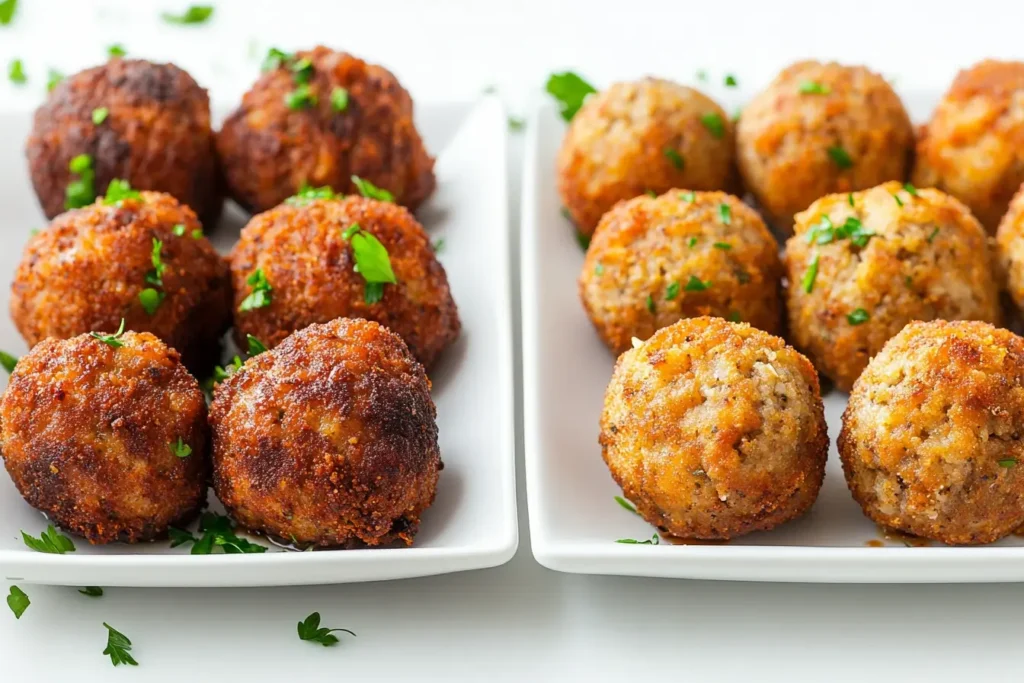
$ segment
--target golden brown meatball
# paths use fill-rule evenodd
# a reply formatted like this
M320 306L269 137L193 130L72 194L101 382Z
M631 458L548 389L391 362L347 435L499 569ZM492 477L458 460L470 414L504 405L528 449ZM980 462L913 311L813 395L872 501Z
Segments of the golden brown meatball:
M1024 311L1024 184L1021 189L1010 203L1009 208L999 225L996 237L996 243L1000 267L1000 274L1003 280L1002 284L1019 310Z
M109 63L77 73L58 84L35 114L33 129L26 146L32 180L44 213L51 219L69 208L83 207L105 191L112 179L126 179L134 188L168 193L197 212L209 231L214 228L222 206L207 91L200 87L189 74L172 64L156 64L141 60L112 59ZM77 155L90 155L88 172L76 173L68 167ZM72 186L87 176L89 186Z
M579 232L588 236L592 234L601 217L619 201L629 199L649 191L660 193L680 187L702 190L731 190L735 184L733 165L733 126L722 107L699 91L662 79L647 78L634 82L618 83L587 99L570 124L557 157L558 188L563 202Z
M847 481L853 495L868 517L884 526L951 544L988 543L1007 535L1024 523L1024 339L985 322L913 322L886 343L856 382L844 415L838 445Z
M243 348L248 333L272 348L293 332L311 324L345 317L375 320L401 336L416 358L429 368L441 351L459 335L460 323L443 266L436 259L425 231L407 210L394 204L353 196L338 199L296 200L254 217L244 229L230 257L235 290L235 337ZM353 225L376 238L385 247L397 283L383 285L380 301L372 302L364 276L355 270L354 241L346 232ZM259 270L270 288L269 304L254 308L243 302L255 290L250 278Z
M434 160L428 155L413 120L413 100L390 71L344 53L319 46L311 50L280 56L244 96L240 107L228 117L217 137L217 146L231 197L254 213L271 209L305 186L329 186L338 192L351 193L356 190L350 177L356 175L392 193L398 202L414 211L435 189Z
M790 332L797 347L809 355L820 372L832 378L840 389L849 391L858 375L886 342L912 320L972 319L996 322L1000 320L998 288L984 230L959 201L934 189L906 189L895 181L862 192L829 195L796 216L795 233L786 244L785 262L788 272L787 294Z
M987 60L959 73L950 89L939 103L930 122L920 129L913 180L916 185L941 189L961 200L990 232L994 232L1010 200L1024 180L1024 63Z
M744 324L733 324L716 317L688 318L662 329L620 357L605 395L600 441L603 455L613 477L644 518L664 532L681 538L726 539L754 531L770 529L804 513L815 501L824 476L828 440L817 375L809 361L781 339Z
M6 468L24 499L60 526L95 543L150 541L166 534L168 526L186 525L205 503L209 473L207 409L204 396L196 380L182 366L178 353L150 334L128 332L102 341L86 333L67 340L45 339L18 361L0 405L2 452Z
M249 359L239 371L218 386L210 417L213 430L214 487L221 501L240 524L250 529L299 543L330 547L376 546L400 539L411 545L423 511L432 504L441 465L430 382L401 339L375 322L343 318L310 326L292 335L276 348Z
M29 239L12 283L10 309L15 324L30 347L46 337L68 338L90 331L114 332L123 318L129 329L151 332L182 353L185 363L198 371L219 356L219 340L230 325L232 296L228 266L204 236L194 213L167 194L146 192L108 204L102 198L92 205L60 215L52 224ZM156 257L163 268L157 278Z
M744 182L777 230L787 235L792 232L793 216L823 195L869 188L885 181L906 179L915 138L910 120L900 100L885 79L863 67L805 61L791 65L745 107L737 127L737 159Z
M780 282L782 270L776 242L757 213L732 196L719 192L698 192L672 190L657 198L642 196L620 203L604 215L589 247L579 280L580 298L599 335L616 355L629 349L632 338L646 339L658 329L684 318L711 315L748 323L775 334L780 328Z

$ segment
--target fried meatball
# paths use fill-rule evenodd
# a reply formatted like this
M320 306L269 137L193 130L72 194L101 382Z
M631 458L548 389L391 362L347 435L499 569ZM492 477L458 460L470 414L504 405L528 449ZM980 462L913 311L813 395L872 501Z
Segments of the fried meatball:
M829 193L866 189L886 181L905 179L909 171L914 138L911 122L899 98L883 77L863 67L805 61L787 67L744 108L736 131L738 165L745 184L776 229L785 234L791 234L794 214L807 208L815 200Z
M886 343L856 382L844 415L838 444L846 479L852 493L868 517L881 525L950 544L972 544L993 542L1024 525L1024 340L1004 329L976 321L911 323Z
M994 232L1013 195L1024 180L1024 63L987 60L959 73L950 89L939 103L929 123L920 129L913 180L917 186L934 187L950 193L964 203L990 232Z
M217 137L217 147L231 197L253 213L271 209L305 186L330 186L337 192L354 193L353 174L393 193L396 201L414 211L435 190L434 161L427 152L413 121L413 100L392 73L380 66L369 64L349 54L320 47L277 58L277 66L264 73L245 95L239 108L228 117Z
M58 84L35 114L33 128L26 147L32 181L44 212L49 219L82 204L69 201L68 186L82 177L68 168L72 159L83 154L91 157L92 193L85 200L104 193L112 179L124 179L137 189L166 192L196 211L210 231L215 226L223 201L218 177L208 95L189 74L172 64L156 64L142 60L114 59L105 64L72 75Z
M1024 184L1010 203L1008 211L1000 222L996 236L996 245L1003 286L1018 309L1024 312Z
M785 262L788 273L787 299L790 331L796 346L811 358L817 368L846 392L884 343L912 320L981 320L998 323L1000 319L998 288L984 230L959 201L935 189L906 189L899 182L890 182L863 192L830 195L819 200L796 217L795 233L786 244Z
M293 332L314 323L325 322L341 317L375 320L402 337L415 357L428 368L442 351L459 335L460 323L444 269L435 257L426 233L408 210L394 204L353 196L341 198L300 201L285 204L254 217L244 229L229 258L235 287L235 337L243 348L247 334L254 335L271 349ZM376 238L386 249L397 284L384 284L380 300L372 303L365 277L355 269L354 238L345 233L353 225ZM269 305L252 308L242 304L254 289L248 279L259 270L271 288Z
M780 328L780 286L782 269L776 242L757 213L732 196L719 192L696 192L673 190L657 198L642 196L618 204L602 218L588 250L579 281L580 298L600 337L616 355L627 350L633 337L645 339L658 330L683 318L712 315L748 323L775 334Z
M585 236L593 233L601 217L619 201L629 199L649 191L659 193L680 187L702 190L731 190L735 185L733 165L734 142L732 122L719 105L699 91L662 79L646 78L635 82L618 83L588 99L572 120L557 156L558 187L563 202L579 232Z
M179 361L179 354L151 334L127 332L106 343L86 333L67 340L45 339L18 361L0 405L2 453L7 470L26 502L48 515L54 523L97 544L147 541L164 536L169 526L186 525L205 504L209 473L207 408L200 386Z
M298 331L274 349L249 359L239 371L218 386L211 410L215 491L230 513L245 528L304 544L332 547L376 546L399 540L411 545L422 514L432 503L441 466L435 411L426 374L399 337L373 321L341 318Z
M195 213L167 194L144 192L108 205L102 199L87 207L64 213L28 241L11 287L10 311L15 324L30 347L48 336L65 339L90 331L114 332L123 318L128 329L151 332L182 353L183 361L198 372L219 356L219 341L230 325L232 298L228 265L203 235ZM157 303L151 314L145 307Z
M744 324L734 324L716 317L686 318L661 330L620 357L605 395L600 440L604 459L612 475L645 520L667 533L682 538L727 539L757 530L767 530L803 514L814 503L822 483L829 444L817 375L809 361L779 338Z

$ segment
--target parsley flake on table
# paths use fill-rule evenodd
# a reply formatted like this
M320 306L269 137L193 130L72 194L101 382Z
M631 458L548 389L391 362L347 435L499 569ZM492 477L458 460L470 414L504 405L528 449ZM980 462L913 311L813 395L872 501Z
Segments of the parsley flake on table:
M802 94L829 94L831 91L830 87L817 81L804 81L799 84L798 90Z
M303 83L290 92L285 97L285 103L288 108L294 110L299 110L315 106L318 102L317 96L308 83Z
M526 124L525 119L520 117L510 116L507 119L507 125L510 132L520 132L525 129Z
M701 116L700 120L703 125L715 138L720 139L725 135L725 125L720 115L716 113L709 113Z
M4 26L8 25L12 22L18 6L18 0L3 0L0 4L0 25Z
M818 273L819 265L819 256L816 254L802 277L801 287L805 293L811 293Z
M35 538L24 531L21 532L23 541L27 547L38 552L53 554L62 554L75 551L75 547L71 539L57 531L52 523L45 531L41 533L39 538Z
M96 199L94 183L95 176L93 166L93 158L87 154L79 154L71 159L68 166L69 171L78 177L67 185L65 193L65 209L79 208L90 205Z
M134 659L130 653L132 646L130 639L122 633L118 631L105 622L103 622L103 626L108 630L108 638L107 645L102 654L109 655L114 666L122 664L137 666L138 662Z
M696 72L696 79L702 82L707 82L708 76L706 70L701 69Z
M622 544L651 545L660 545L660 537L655 533L650 540L640 540L628 538L618 539L614 542Z
M9 594L7 598L7 603L14 615L19 620L31 603L29 598L19 586L12 585L9 590Z
M206 512L202 515L199 526L202 536L198 538L186 531L172 527L169 532L171 540L171 548L188 543L193 543L191 554L196 555L210 555L218 546L226 554L252 554L263 553L267 551L267 547L250 541L235 534L233 525L229 517L210 512Z
M669 301L675 299L678 295L680 290L680 286L678 282L671 282L666 289L665 299Z
M101 125L108 117L109 113L109 109L105 107L94 108L91 114L91 118L94 125Z
M336 645L339 641L338 637L332 634L336 632L344 632L356 637L356 635L353 631L341 628L335 629L324 628L320 627L321 618L319 612L314 612L297 624L297 630L300 640L315 642L320 644L326 647Z
M721 222L725 225L731 225L731 208L728 204L724 203L720 203L718 209L719 207L719 217Z
M22 85L26 83L28 79L24 71L24 65L21 59L14 59L9 63L8 72L8 77L11 82L18 85Z
M181 25L194 25L204 23L210 19L214 12L215 7L207 5L191 5L182 14L175 14L168 12L161 13L162 20L167 23Z
M856 308L848 314L846 317L849 324L854 326L862 324L866 322L870 319L869 313L863 308Z
M63 81L64 75L60 72L53 69L48 69L47 80L46 86L47 92L51 92L59 83Z
M126 56L127 53L124 47L120 43L116 43L111 45L107 49L107 53L109 58L120 58Z
M670 148L665 148L663 151L664 156L668 159L677 170L683 170L685 164L685 160L677 150Z
M271 304L273 288L268 281L264 272L260 267L247 277L246 283L250 286L251 290L249 294L243 299L239 306L239 311L245 312L265 307Z
M190 445L184 442L183 438L179 436L176 442L168 444L169 448L174 456L180 459L188 458L192 453L192 449Z
M303 183L298 192L285 200L286 204L294 206L304 206L315 200L322 199L336 199L344 196L336 192L329 186L313 187L305 183Z
M115 178L109 184L103 200L103 205L113 205L119 207L124 200L131 199L141 200L142 196L140 192L132 188L129 182L125 179Z
M18 358L4 351L0 351L0 364L9 374L13 372L18 361Z
M374 199L386 202L394 202L394 195L387 190L376 186L371 182L356 175L352 175L351 180L363 197Z
M379 302L383 295L383 284L397 284L397 279L392 269L387 249L373 234L366 232L356 223L344 231L342 237L351 244L355 262L354 271L362 275L366 283L364 299L367 304L373 304Z
M684 288L685 292L699 292L704 291L710 288L712 283L709 281L703 281L699 278L697 276L691 275Z
M847 170L853 166L853 160L847 151L842 146L831 146L826 150L829 157L838 168L842 170Z
M335 87L332 91L330 97L330 101L333 112L340 113L346 111L349 104L349 93L347 89L342 87Z
M77 591L80 593L89 597L102 597L104 594L102 587L92 586L87 586Z
M577 74L573 72L553 73L548 79L545 87L546 91L556 99L559 104L560 114L565 121L571 121L582 106L588 96L598 91L593 86Z
M634 505L628 500L621 496L614 496L614 500L623 508L632 513L639 515L639 514Z
M724 81L724 85L728 87L738 87L738 81L734 74L726 74Z
M94 338L114 348L119 348L123 346L123 344L119 339L123 334L125 330L125 319L122 318L118 329L113 335L109 334L104 334L97 332L90 332L90 335Z
M246 336L249 357L255 356L267 351L267 347L256 337L248 333Z

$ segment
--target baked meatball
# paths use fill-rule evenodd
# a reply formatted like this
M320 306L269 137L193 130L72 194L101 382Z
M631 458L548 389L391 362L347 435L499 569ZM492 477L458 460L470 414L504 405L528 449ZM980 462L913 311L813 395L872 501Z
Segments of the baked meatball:
M734 186L733 154L734 144L732 123L720 105L699 91L662 79L647 78L634 82L618 83L587 99L571 121L557 157L558 188L563 202L580 234L588 236L593 233L601 217L618 202L649 192L661 193L679 187L701 190L731 190Z
M682 538L727 539L753 531L770 529L804 513L818 496L829 446L817 374L810 362L781 339L744 324L734 324L716 317L681 319L620 356L605 395L600 440L602 455L614 478L643 517L661 531Z
M123 318L128 329L151 332L182 353L185 364L199 372L219 357L219 340L230 325L232 298L228 265L203 235L195 213L165 193L138 192L109 204L102 198L90 206L64 213L28 240L11 287L10 311L15 324L30 347L48 337L65 339L90 331L114 332Z
M782 270L776 242L757 213L732 196L719 192L697 192L673 190L657 198L642 196L618 204L602 217L588 250L579 281L580 298L601 339L618 355L630 348L631 338L646 339L659 329L684 318L711 315L748 323L775 334L780 328L780 282Z
M394 204L353 196L331 199L297 199L254 217L244 229L229 258L235 287L235 337L242 348L248 333L256 337L272 348L293 332L312 324L345 317L375 320L402 337L415 357L428 367L459 334L460 322L443 267L436 259L425 231L408 210ZM359 234L373 236L385 247L396 282L382 285L377 299L363 274L357 271L356 235L348 234L354 225ZM270 289L261 306L253 306L251 297L258 286L256 277Z
M97 544L147 541L164 536L169 526L184 526L205 504L209 473L207 409L204 396L196 380L181 365L178 353L149 333L126 333L106 336L107 342L87 333L67 340L45 339L18 361L0 405L2 453L6 468L26 502L45 513L54 523Z
M1000 267L999 271L1003 281L1001 283L1018 309L1024 312L1024 185L1011 202L1008 211L1000 222L996 236L996 246Z
M914 140L911 122L898 96L883 77L863 67L803 60L785 69L744 108L736 131L738 165L745 184L776 229L785 234L791 234L794 214L807 208L815 200L829 193L866 189L888 180L904 180L909 172Z
M82 207L104 192L112 179L124 179L137 189L166 192L196 211L210 231L215 225L223 202L217 171L208 95L189 74L172 64L156 64L142 60L114 59L105 64L72 75L58 84L35 114L33 128L26 147L32 181L44 213L51 219L67 209ZM71 161L81 155L88 155L75 164Z
M369 64L349 54L319 46L290 56L272 51L261 77L245 95L239 108L228 117L217 137L217 147L231 197L253 213L271 209L304 186L329 186L339 192L354 193L353 174L393 194L396 201L414 211L435 189L434 160L429 156L414 124L412 99L392 73L380 66Z
M1013 195L1024 180L1024 63L987 60L959 73L949 90L938 104L930 122L920 129L912 180L918 186L938 188L951 194L963 202L990 232L994 232Z
M1024 523L1024 339L986 323L973 321L911 323L886 343L856 382L845 412L838 445L848 486L867 516L883 526L950 544L988 543L1009 534Z
M215 492L236 520L244 527L305 545L329 547L377 546L399 540L411 545L422 513L432 504L441 464L430 381L399 337L373 321L339 318L325 324L314 324L292 335L276 348L249 359L240 370L218 386L211 409Z
M912 320L981 320L998 323L1000 319L998 288L984 230L959 201L935 189L916 189L892 181L866 191L825 196L796 217L795 233L786 244L785 262L788 273L787 297L790 333L797 347L808 354L818 369L846 392L884 343Z

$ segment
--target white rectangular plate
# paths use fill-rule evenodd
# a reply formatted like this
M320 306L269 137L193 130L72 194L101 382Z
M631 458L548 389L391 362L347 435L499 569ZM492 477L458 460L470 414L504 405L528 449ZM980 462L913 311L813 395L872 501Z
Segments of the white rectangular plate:
M614 543L619 538L649 539L654 529L615 503L612 497L621 493L606 469L597 440L603 396L615 359L597 337L578 299L577 280L584 256L567 221L561 216L554 161L566 127L552 105L539 105L529 124L523 184L522 230L521 234L525 455L531 541L535 557L544 567L567 572L706 579L811 582L991 582L1024 580L1024 539L1013 536L985 547L907 547L899 540L889 540L865 517L848 492L835 445L847 395L833 389L824 399L831 446L823 489L813 509L802 518L771 531L751 534L721 545L631 545ZM903 95L914 121L925 121L940 93ZM729 112L744 99L734 95L720 98ZM881 541L884 547L868 547Z
M418 214L433 239L445 239L439 258L445 268L463 325L461 337L444 355L431 375L438 416L443 469L434 505L425 513L413 547L305 552L272 549L265 554L192 556L186 548L170 549L166 541L142 545L115 544L97 548L76 537L77 552L52 556L29 550L21 541L21 529L37 536L46 526L45 518L24 502L6 473L0 474L0 576L13 581L74 585L127 586L242 586L340 583L404 578L491 567L509 561L518 545L515 493L511 331L505 113L496 98L488 97L475 104L419 106L418 122L428 147L437 157L438 190ZM0 219L8 247L0 253L0 311L0 348L20 355L26 348L7 315L10 281L30 229L45 226L28 178L23 146L30 127L29 113L0 114ZM223 254L234 244L246 217L232 205L212 239ZM212 509L222 510L210 492Z

